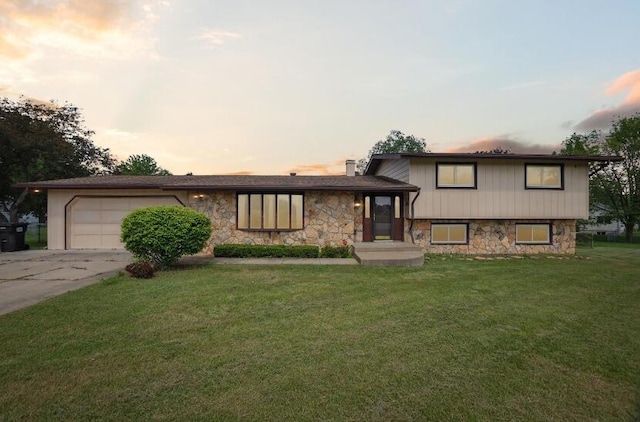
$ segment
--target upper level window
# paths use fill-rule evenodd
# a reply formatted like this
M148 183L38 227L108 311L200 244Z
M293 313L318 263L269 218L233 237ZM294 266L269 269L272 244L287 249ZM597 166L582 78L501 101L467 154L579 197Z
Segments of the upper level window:
M437 163L436 180L436 186L439 188L476 188L476 163Z
M299 194L261 193L243 194L237 194L237 225L238 229L272 230L291 230L303 228L303 195Z
M525 164L525 187L529 189L563 189L563 168L561 164L547 164L543 165L535 164Z

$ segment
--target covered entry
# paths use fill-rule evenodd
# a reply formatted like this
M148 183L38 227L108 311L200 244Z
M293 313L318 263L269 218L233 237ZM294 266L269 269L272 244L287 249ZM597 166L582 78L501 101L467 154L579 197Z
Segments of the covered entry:
M404 225L403 211L404 193L377 193L373 194L365 194L363 208L363 241L367 242L376 241L391 241L389 240L403 241Z
M67 203L65 207L66 233L66 249L122 249L123 245L120 241L120 226L123 218L135 209L158 205L183 205L174 195L169 196L76 196Z

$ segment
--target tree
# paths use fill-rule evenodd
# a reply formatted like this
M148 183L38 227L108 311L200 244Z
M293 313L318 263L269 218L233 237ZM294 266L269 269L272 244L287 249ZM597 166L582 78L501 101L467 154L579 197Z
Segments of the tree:
M132 155L125 161L119 164L116 171L118 174L127 175L172 175L169 171L158 166L156 160L150 156L145 154L139 155Z
M565 140L561 153L567 155L610 155L623 157L621 161L592 165L590 173L590 197L591 203L605 208L611 216L624 224L626 241L631 241L636 224L640 221L640 112L630 117L622 117L614 121L608 135L604 136L595 131L585 135L575 134Z
M84 120L76 107L68 103L61 105L54 101L49 104L37 104L25 99L14 101L3 97L0 101L0 212L0 221L17 221L19 214L33 212L39 217L44 215L46 207L46 195L28 196L26 190L11 188L14 183L87 176L112 172L116 162L111 156L108 149L96 147L91 140L93 133L84 126Z
M601 132L595 130L587 134L580 134L574 133L563 142L561 151L560 152L561 155L597 155L601 153L600 149L600 145L602 142L602 136Z
M496 146L496 147L490 150L479 150L474 152L474 154L483 154L502 155L511 155L514 153L508 148L506 148L506 149L501 146Z
M396 130L392 130L386 138L377 142L369 151L367 158L363 158L359 160L357 165L358 171L362 174L366 168L371 158L374 154L397 153L418 153L429 152L426 148L426 141L422 138L417 138L413 135L406 135L400 131Z

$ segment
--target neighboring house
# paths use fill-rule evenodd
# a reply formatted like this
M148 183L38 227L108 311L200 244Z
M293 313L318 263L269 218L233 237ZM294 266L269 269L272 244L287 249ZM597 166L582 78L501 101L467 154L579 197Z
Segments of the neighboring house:
M582 230L601 235L618 235L624 232L624 225L619 221L614 218L606 208L600 205L592 207L588 221L583 227Z
M575 220L588 217L588 162L616 159L612 157L578 157L543 155L438 154L425 153L374 155L364 176L355 176L355 162L348 159L346 176L263 176L239 175L217 176L106 176L24 183L16 186L48 190L48 249L122 248L119 238L121 218L136 208L162 204L186 206L201 211L212 219L213 232L208 250L216 245L229 243L274 244L352 245L357 242L405 241L419 244L427 252L468 253L472 254L571 253L575 251Z

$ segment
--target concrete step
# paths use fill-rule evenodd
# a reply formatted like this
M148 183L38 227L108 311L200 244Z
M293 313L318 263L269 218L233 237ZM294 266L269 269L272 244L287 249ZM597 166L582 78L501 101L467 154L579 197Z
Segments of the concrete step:
M422 252L421 246L406 242L396 241L391 241L387 242L359 242L354 244L354 252Z
M420 266L424 264L424 254L420 246L405 242L393 241L395 242L362 242L354 244L354 256L361 265L380 266Z
M354 257L361 265L374 266L422 266L424 263L424 255L422 251L361 251L354 251Z

